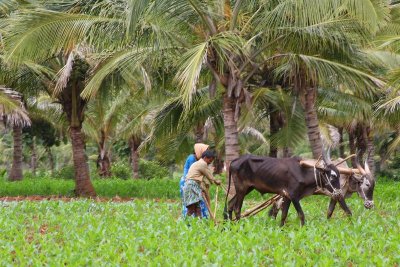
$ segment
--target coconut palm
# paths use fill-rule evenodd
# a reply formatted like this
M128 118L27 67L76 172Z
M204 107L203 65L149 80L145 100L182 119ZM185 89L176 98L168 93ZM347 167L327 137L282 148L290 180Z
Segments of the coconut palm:
M9 180L12 181L22 180L23 176L22 169L22 127L29 126L31 122L24 107L22 99L22 95L17 92L7 88L1 88L0 86L0 91L2 95L3 99L3 104L0 103L0 115L5 121L8 126L12 127L13 131L14 150L13 151L13 162L11 170L9 176ZM7 101L4 97L5 95L11 100ZM14 106L18 103L18 107Z
M97 165L99 174L102 177L107 177L111 176L111 165L110 154L112 145L115 141L118 124L129 102L129 94L126 89L116 93L112 90L102 90L98 95L89 102L85 114L85 120L83 124L83 132L88 137L96 144L98 151Z
M89 8L82 2L76 2L71 12L40 10L24 10L15 16L6 45L9 51L7 58L19 61L26 59L44 59L60 51L70 51L72 43L86 42L96 47L103 59L96 73L86 87L83 96L88 97L95 94L107 76L116 71L125 73L126 79L130 79L128 70L140 71L145 61L151 66L157 66L167 61L179 67L176 78L182 93L185 112L189 110L200 79L203 75L212 76L220 93L216 97L223 100L223 114L225 137L225 156L228 163L239 155L238 127L241 105L250 99L251 88L260 86L260 79L253 78L268 69L285 81L284 86L293 88L299 95L305 108L309 135L315 157L320 155L320 147L318 122L315 110L315 96L317 87L331 87L335 83L347 84L349 88L375 87L374 78L361 63L365 57L358 48L372 34L377 31L380 22L385 15L385 6L382 1L341 0L305 1L239 1L162 0L154 2L141 0L132 2L126 1L115 2L97 1L96 8Z

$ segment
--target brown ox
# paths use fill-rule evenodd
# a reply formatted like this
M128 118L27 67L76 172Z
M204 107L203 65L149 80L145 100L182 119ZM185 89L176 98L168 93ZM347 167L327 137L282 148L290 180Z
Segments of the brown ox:
M370 170L366 161L363 169L356 159L357 165L357 169L353 169L349 168L346 162L340 158L332 162L337 166L340 173L340 184L342 192L345 198L351 197L353 193L357 192L360 197L364 200L364 204L365 208L369 209L374 206L373 199L373 195L375 183L375 179ZM272 207L269 212L269 215L276 218L277 215L283 204L282 198L274 203ZM338 201L331 198L327 213L327 219L331 218L336 205ZM345 211L347 215L351 216L353 214L348 207L344 200L340 200L339 203L341 208ZM316 192L313 194L320 194L322 193Z
M312 194L319 188L330 193L333 198L337 200L344 199L340 189L339 177L340 175L338 170L333 164L325 163L323 168L311 168L300 164L301 159L297 157L280 159L250 155L244 155L232 161L229 168L229 186L232 178L233 179L236 192L235 196L230 200L227 209L227 200L225 204L225 212L227 210L224 215L232 220L232 212L235 211L236 219L240 219L242 206L244 197L254 189L262 194L269 193L273 193L281 195L283 199L281 226L284 225L290 204L293 203L300 219L302 225L304 225L305 220L303 211L299 202L303 198ZM229 194L228 190L227 199Z

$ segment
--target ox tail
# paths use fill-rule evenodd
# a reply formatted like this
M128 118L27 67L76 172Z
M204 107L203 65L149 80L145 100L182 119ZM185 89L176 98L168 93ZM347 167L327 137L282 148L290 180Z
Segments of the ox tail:
M229 170L228 185L225 201L224 212L223 211L224 220L226 220L229 218L228 209L227 211L228 207L228 200L229 192L231 185L231 181L232 177L231 179L232 174L231 170Z

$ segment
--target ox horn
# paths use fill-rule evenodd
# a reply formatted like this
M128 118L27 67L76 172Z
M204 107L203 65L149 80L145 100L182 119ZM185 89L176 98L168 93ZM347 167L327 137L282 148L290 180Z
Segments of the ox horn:
M332 164L332 162L330 158L330 146L329 146L327 151L325 151L325 147L323 145L322 157L325 163L328 165Z
M344 159L340 161L336 164L335 165L336 167L349 159L356 156L356 154L352 154L350 155Z
M364 169L366 173L367 174L371 174L371 173L368 163L368 158L367 160L366 158L365 162L364 166L365 165Z
M358 150L356 157L356 164L357 168L360 172L362 175L366 175L366 172L362 167L359 162L359 152Z

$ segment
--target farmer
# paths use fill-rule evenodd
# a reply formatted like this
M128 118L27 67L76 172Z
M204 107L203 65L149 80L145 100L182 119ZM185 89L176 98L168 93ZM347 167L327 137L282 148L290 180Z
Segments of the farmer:
M221 185L221 181L215 179L212 174L211 169L207 167L214 160L215 156L214 152L207 150L202 154L202 158L193 164L190 168L186 176L185 185L183 189L183 203L187 210L187 215L189 216L202 217L200 205L200 201L208 201L204 203L210 207L209 187L212 182L217 185Z
M185 163L184 168L184 172L179 184L180 184L180 192L183 203L183 188L185 184L185 180L190 167L194 163L200 159L204 151L205 152L208 148L210 146L202 143L196 143L194 146L194 153L188 156ZM208 218L208 213L207 208L204 202L205 201L200 201L200 206L202 217L207 218ZM185 217L187 213L187 209L183 204L182 206L182 216Z

